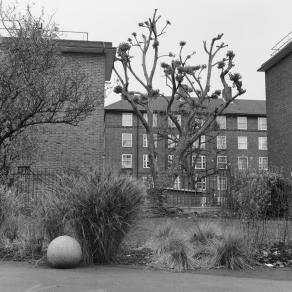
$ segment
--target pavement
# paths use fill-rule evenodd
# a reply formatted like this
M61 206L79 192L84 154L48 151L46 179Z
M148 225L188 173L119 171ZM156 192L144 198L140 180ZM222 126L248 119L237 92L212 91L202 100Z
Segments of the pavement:
M288 292L292 291L292 270L254 271L245 272L221 271L223 270L205 272L177 273L141 269L117 266L104 266L82 267L74 269L53 269L43 266L36 267L28 263L0 262L0 292L70 292L140 292L148 291L169 292L196 291L208 292L210 291L221 292L236 291L234 292L249 291L255 292L259 291Z

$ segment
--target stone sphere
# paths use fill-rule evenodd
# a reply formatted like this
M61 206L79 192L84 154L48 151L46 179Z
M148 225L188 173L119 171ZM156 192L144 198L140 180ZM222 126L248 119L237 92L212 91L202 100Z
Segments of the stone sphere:
M77 240L69 236L60 236L51 241L48 247L47 252L47 259L50 265L57 268L71 268L75 267L80 263L82 256L82 251L80 245Z

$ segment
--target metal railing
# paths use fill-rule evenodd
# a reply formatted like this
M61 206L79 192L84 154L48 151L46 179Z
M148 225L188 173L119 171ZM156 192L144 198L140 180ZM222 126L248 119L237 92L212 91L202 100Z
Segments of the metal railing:
M292 31L290 32L274 45L271 49L272 51L271 56L273 56L278 52L287 44L292 40Z

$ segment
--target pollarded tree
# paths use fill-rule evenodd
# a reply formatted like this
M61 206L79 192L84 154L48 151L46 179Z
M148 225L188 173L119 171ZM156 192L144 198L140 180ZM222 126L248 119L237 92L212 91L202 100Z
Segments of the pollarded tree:
M120 69L116 66L114 70L121 84L115 87L115 92L121 94L122 98L128 101L139 119L145 128L149 138L148 147L151 172L155 186L160 186L159 171L156 159L157 155L155 148L153 132L153 114L155 110L155 99L165 99L166 105L164 110L166 117L170 119L174 125L177 135L172 135L169 130L161 131L159 135L172 141L175 145L173 153L173 160L170 175L173 181L180 175L190 171L189 156L199 151L193 148L194 142L211 130L215 123L216 117L224 111L234 99L246 92L243 88L240 74L232 72L235 54L231 50L226 51L223 57L217 58L227 46L222 40L223 34L214 37L209 44L204 40L203 47L207 57L207 64L197 65L192 63L192 58L195 53L184 55L184 48L187 42L181 41L179 52L177 56L172 53L165 55L159 53L160 41L161 36L165 34L169 21L159 28L159 21L161 17L155 9L153 16L144 22L138 23L143 32L140 36L135 31L127 42L120 44L117 51L116 64L120 63ZM166 80L166 84L169 89L169 94L163 94L160 89L154 88L154 78L162 72L157 70L159 58L169 59L160 63ZM135 59L131 53L135 47L140 53L142 68L142 75L134 69ZM217 69L216 76L220 79L221 89L211 90L211 82L212 72ZM143 90L131 90L130 85L133 78L139 83ZM143 111L147 111L147 120L143 115ZM178 120L178 114L182 114L182 121ZM231 86L235 88L236 93L232 94Z
M90 84L87 74L78 70L78 64L74 67L66 62L65 58L61 54L60 48L61 42L57 38L55 25L51 22L45 23L44 16L36 18L32 15L29 8L24 15L17 15L14 8L1 11L1 18L5 31L5 37L1 37L0 50L0 149L2 154L8 143L13 143L18 135L33 125L48 124L63 124L76 125L94 111L96 104L95 98L89 89ZM9 18L9 24L5 20Z

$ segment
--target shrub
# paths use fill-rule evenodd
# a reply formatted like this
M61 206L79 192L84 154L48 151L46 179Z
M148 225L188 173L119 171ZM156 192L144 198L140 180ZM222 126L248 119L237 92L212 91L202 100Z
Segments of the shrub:
M192 247L187 236L172 226L170 222L166 222L158 227L155 231L151 240L151 244L150 245L154 253L154 264L157 266L168 269L172 269L175 271L179 271L191 269L193 266L193 257L192 259L193 252Z
M222 240L215 242L215 245L217 250L217 254L214 260L214 266L224 266L228 269L234 270L235 269L247 269L252 268L252 255L251 255L244 239L239 233L228 229L224 232Z
M111 261L116 253L121 242L139 213L140 207L143 201L145 194L143 186L135 180L128 177L114 177L111 173L103 174L96 171L88 175L81 175L77 177L72 175L63 175L56 186L55 200L52 200L53 205L53 209L58 210L57 217L63 219L61 229L69 225L71 232L75 233L82 247L83 253L83 259L85 263L106 263ZM53 225L55 215L53 211L47 214L47 225Z
M240 172L234 177L231 184L231 195L229 203L230 208L241 218L252 219L261 219L275 217L282 217L288 213L288 196L291 195L291 184L288 180L283 178L280 173L268 171L258 171L250 170L252 171Z

